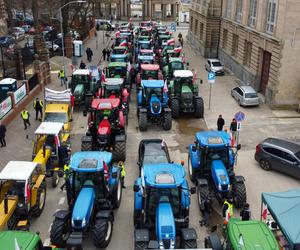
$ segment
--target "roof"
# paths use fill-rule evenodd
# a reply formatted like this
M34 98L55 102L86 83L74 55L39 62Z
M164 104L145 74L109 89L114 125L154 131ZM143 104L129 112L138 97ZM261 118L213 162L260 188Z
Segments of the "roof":
M35 246L35 244L37 244L40 239L40 237L36 234L26 231L13 231L9 230L11 231L4 231L0 232L0 245L5 247L6 250L17 250L15 241L17 241L17 243L19 247L19 249L32 249L31 247Z
M42 122L38 128L36 129L35 134L50 135L58 135L59 133L62 129L64 125L63 123L53 122Z
M141 64L141 69L144 70L151 70L151 71L155 70L155 71L159 70L159 65L157 64Z
M175 78L179 77L183 78L192 77L194 76L192 71L188 70L175 70L173 74Z
M182 58L180 57L170 57L169 60L170 63L175 62L183 62Z
M74 153L71 157L70 164L71 169L78 172L94 172L103 171L103 162L104 162L109 165L112 160L112 153L104 151L80 151L82 152L78 152Z
M230 136L227 132L223 131L204 131L200 132L197 132L195 136L196 140L200 143L200 146L219 147L221 147L225 145L229 145L230 143Z
M24 181L28 180L32 173L35 168L36 168L37 164L38 163L26 161L11 161L7 163L7 164L3 169L0 174L0 179L3 180L15 180Z
M90 70L88 69L77 69L71 74L74 75L89 75L90 74Z
M126 67L127 69L127 63L125 62L110 62L108 65L108 67Z
M220 60L218 59L208 59L208 61L215 62L220 62Z
M106 78L105 80L107 81L103 82L105 85L122 85L124 80L121 78Z
M5 78L0 81L0 85L5 84L5 85L8 84L12 84L17 81L16 79L12 78Z
M149 56L139 55L138 58L140 60L154 60L154 57L153 56Z
M94 98L92 101L91 106L93 109L102 110L109 109L113 109L119 106L120 104L120 99L116 98L104 98L98 99L100 98Z
M300 246L300 212L299 214L300 208L300 189L296 189L283 192L266 193L262 193L262 202L266 204L269 211L274 219L287 239L291 246L290 249L294 249L295 244Z
M292 152L292 153L296 153L300 151L300 144L299 144L289 141L283 139L275 138L268 138L264 140L263 143L267 143L280 147L284 148Z
M143 166L143 173L142 175L147 186L148 185L153 187L162 188L174 188L180 186L181 186L185 179L185 172L183 167L179 164L163 163L159 163L161 164L147 164Z
M163 88L164 86L164 81L162 80L142 80L141 83L142 86L146 88Z
M113 54L112 53L111 58L127 58L127 55L123 54Z
M139 40L138 43L143 44L149 44L150 42L150 40Z
M241 89L246 93L256 93L256 92L252 86L240 86Z
M67 113L69 108L69 104L55 103L48 103L46 106L45 112L48 113Z

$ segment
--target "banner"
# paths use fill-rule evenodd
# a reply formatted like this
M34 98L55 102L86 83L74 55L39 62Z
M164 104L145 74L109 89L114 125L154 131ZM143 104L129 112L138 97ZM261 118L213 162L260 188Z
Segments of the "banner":
M0 102L0 119L2 119L12 108L12 101L10 96L8 97L3 101L2 102L1 104Z
M68 103L70 102L71 94L71 89L69 89L62 91L57 91L47 88L45 88L45 102L64 102Z
M26 84L23 84L22 86L17 89L14 93L15 104L18 104L26 95Z

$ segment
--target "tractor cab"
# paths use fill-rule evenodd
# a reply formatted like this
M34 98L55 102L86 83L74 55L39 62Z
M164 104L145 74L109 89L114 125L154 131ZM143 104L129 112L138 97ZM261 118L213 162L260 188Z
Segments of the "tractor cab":
M46 194L45 176L43 171L41 165L35 162L17 161L9 161L0 174L0 229L1 231L5 229L12 230L14 229L29 230L29 224L27 220L32 216L38 216L42 213L45 204Z
M182 49L181 47L177 47L172 50L168 50L164 51L164 53L161 59L160 63L162 68L164 68L167 64L168 66L168 64L170 60L170 58L180 58L184 55L182 53ZM183 62L184 64L184 61Z
M140 28L141 27L143 27L147 28L152 27L152 25L151 21L143 21L139 23Z
M112 50L112 54L119 55L126 55L128 53L127 48L127 47L120 45L121 46L114 47L113 52Z
M124 37L116 37L114 43L113 48L115 47L124 46L128 44L129 42L129 38L127 37L122 36Z
M141 50L151 50L152 48L152 44L150 40L149 41L149 37L148 40L139 40L137 45L136 48L136 55L138 55Z
M169 62L167 64L163 69L163 73L165 78L172 78L175 71L181 70L181 71L185 69L185 67L182 58L178 58L174 57L176 58L169 58Z
M153 53L152 55L148 56L150 55L138 55L138 56L135 67L136 72L140 72L141 68L141 65L146 64L154 64L154 60Z
M163 47L167 45L167 41L172 38L170 35L166 35L162 34L163 35L158 35L157 45L158 49L162 49Z
M127 63L123 62L113 62L109 63L107 68L106 69L106 77L111 78L121 78L125 79L126 78L127 70Z
M142 80L158 80L159 66L160 65L154 64L142 64L141 67L141 76Z

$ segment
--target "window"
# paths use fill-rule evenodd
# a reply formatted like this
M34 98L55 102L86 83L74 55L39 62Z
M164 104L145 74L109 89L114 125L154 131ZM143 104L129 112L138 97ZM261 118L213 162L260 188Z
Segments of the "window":
M277 0L269 0L268 3L267 13L266 30L267 33L271 33L271 35L274 31L276 19L276 18Z
M277 157L281 157L282 155L282 151L278 149L270 147L263 146L263 149L268 153L273 155Z
M243 0L239 0L237 1L236 16L236 20L237 22L241 22L242 18L242 12L243 4Z
M245 41L245 46L244 53L243 64L247 66L250 66L251 60L252 47L252 43L251 43L247 41Z
M257 0L250 0L249 15L249 20L248 20L250 28L251 27L255 27L256 23L257 7Z
M223 30L223 35L222 48L226 48L228 37L228 30L226 29Z
M226 18L231 18L232 10L232 0L227 0L226 13L225 14Z
M195 23L195 30L194 35L197 36L198 34L198 21L196 18Z
M200 40L203 41L204 33L204 24L202 23L200 23Z
M238 46L238 35L233 34L232 48L231 55L235 57L237 56Z
M282 158L290 162L297 162L296 158L290 154L286 152L282 152Z

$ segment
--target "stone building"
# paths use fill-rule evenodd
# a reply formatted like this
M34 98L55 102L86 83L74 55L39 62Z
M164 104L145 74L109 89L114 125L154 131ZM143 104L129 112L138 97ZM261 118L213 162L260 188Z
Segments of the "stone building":
M199 47L200 53L206 57L219 57L226 67L233 71L244 83L251 84L254 88L265 96L265 101L272 106L297 106L300 90L300 74L296 73L300 71L300 65L298 61L300 54L300 1L290 0L200 0L194 0L190 20L190 28L188 38L194 46Z
M4 36L7 32L7 24L6 20L7 18L7 14L5 9L4 0L0 0L0 35Z

